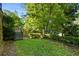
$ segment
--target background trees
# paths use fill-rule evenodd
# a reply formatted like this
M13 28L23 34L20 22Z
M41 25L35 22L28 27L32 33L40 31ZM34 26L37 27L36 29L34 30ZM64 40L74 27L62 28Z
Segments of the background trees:
M63 37L68 36L74 36L72 37L78 36L78 24L75 24L74 22L78 16L78 12L76 15L76 13L79 7L79 4L53 4L49 3L51 4L45 4L47 3L43 4L42 3L40 4L28 4L24 5L27 6L27 14L24 26L25 32L25 33L29 34L27 33L39 33L37 32L41 33L41 34L43 37L44 39L44 36L50 36L52 38L56 38L57 40L56 36L58 36L59 38L59 36ZM60 34L62 35L59 35Z
M79 31L79 27L78 29L79 25L75 22L79 22L76 20L78 20L79 14L78 12L79 4L56 4L58 3L54 4L50 4L52 3L48 4L44 3L45 4L40 3L42 4L25 4L26 12L27 10L27 14L24 18L25 20L23 23L22 19L19 18L17 14L17 12L14 12L4 11L4 15L3 13L4 17L3 24L4 28L7 28L13 30L13 31L17 29L15 28L18 28L22 30L23 30L25 36L26 35L28 37L33 38L37 38L35 37L40 38L48 38L53 39L64 40L68 38L69 42L70 41L73 41L71 40L69 40L69 37L71 38L72 37L77 37L78 40ZM76 39L72 39L74 40ZM5 20L6 19L8 20Z
M14 33L16 29L16 27L19 27L20 25L20 19L17 15L17 14L14 13L7 10L4 10L3 13L3 40L7 40L12 39L13 41L14 37Z
M62 29L62 24L66 23L67 21L67 19L64 13L64 11L62 7L60 6L62 5L56 4L27 4L28 8L27 11L28 9L28 14L27 12L28 15L25 26L32 28L31 29L36 31L38 28L39 30L42 34L45 33L51 33L51 35L53 31L54 35L57 33L56 32L62 32L63 28ZM28 24L28 25L27 26L27 24ZM36 28L37 28L37 29L36 30ZM55 32L55 33L54 33L54 32Z

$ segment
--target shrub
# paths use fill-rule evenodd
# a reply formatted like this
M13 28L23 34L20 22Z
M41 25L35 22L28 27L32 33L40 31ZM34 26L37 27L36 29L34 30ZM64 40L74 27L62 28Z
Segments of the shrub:
M44 34L44 38L51 38L51 35L49 34Z
M32 33L30 34L31 38L42 38L44 37L40 34L42 33Z
M77 44L78 46L79 42L79 37L69 36L65 36L63 40L66 42L73 44Z

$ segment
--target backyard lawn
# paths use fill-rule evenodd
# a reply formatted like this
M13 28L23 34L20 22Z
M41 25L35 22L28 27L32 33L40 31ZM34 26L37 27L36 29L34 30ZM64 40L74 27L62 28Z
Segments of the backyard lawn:
M16 50L16 55L21 56L67 56L65 55L70 56L75 55L79 55L79 50L75 48L71 47L68 46L62 43L49 40L43 39L26 39L22 40L18 40L15 42Z

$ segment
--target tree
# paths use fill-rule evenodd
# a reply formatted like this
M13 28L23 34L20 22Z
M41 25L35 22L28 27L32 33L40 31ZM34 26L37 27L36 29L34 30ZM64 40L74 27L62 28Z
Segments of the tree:
M14 13L7 10L3 10L3 38L4 36L3 40L7 40L12 39L13 41L14 37L14 34L16 27L20 27L21 23L20 25L20 19L17 14Z
M40 32L45 33L51 33L51 31L57 31L62 32L59 30L63 29L61 28L61 24L65 22L66 20L66 18L64 14L63 15L63 10L59 4L27 4L28 8L28 10L27 8L28 12L27 15L28 13L28 18L27 18L25 26L30 28L28 29L31 30L35 30L36 32L37 28ZM60 20L61 18L61 22ZM38 9L38 7L39 7L39 8ZM61 10L62 10L62 11L61 12ZM59 22L60 22L60 23L59 24Z
M75 29L73 28L78 26L73 23L76 19L75 19L77 15L74 13L76 13L78 8L78 4L61 4L62 8L63 8L64 12L65 15L68 20L67 19L66 25L61 24L63 25L62 26L64 30L63 31L65 35L71 35L72 36L73 34L73 37L76 33L76 29L77 31L76 27ZM75 31L75 32L74 33L74 31Z
M39 32L41 32L44 37L44 34L48 33L52 35L51 37L53 37L55 35L56 36L60 36L57 34L62 33L62 36L68 35L72 35L70 36L74 35L74 31L76 33L75 31L77 30L73 28L77 25L72 24L74 23L72 22L75 21L75 17L76 17L75 13L77 9L78 4L53 4L49 3L51 4L29 4L25 5L27 6L27 14L26 21L24 26L25 30L26 30L30 33L35 32L38 28Z

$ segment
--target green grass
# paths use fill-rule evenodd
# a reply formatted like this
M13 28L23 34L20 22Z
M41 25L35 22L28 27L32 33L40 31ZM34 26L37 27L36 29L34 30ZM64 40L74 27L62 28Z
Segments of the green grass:
M16 44L16 55L23 56L29 56L27 55L32 56L65 56L69 55L70 56L74 55L74 54L73 50L66 45L65 45L62 43L52 41L48 40L40 39L29 39L25 40L20 40L16 41L15 46Z

